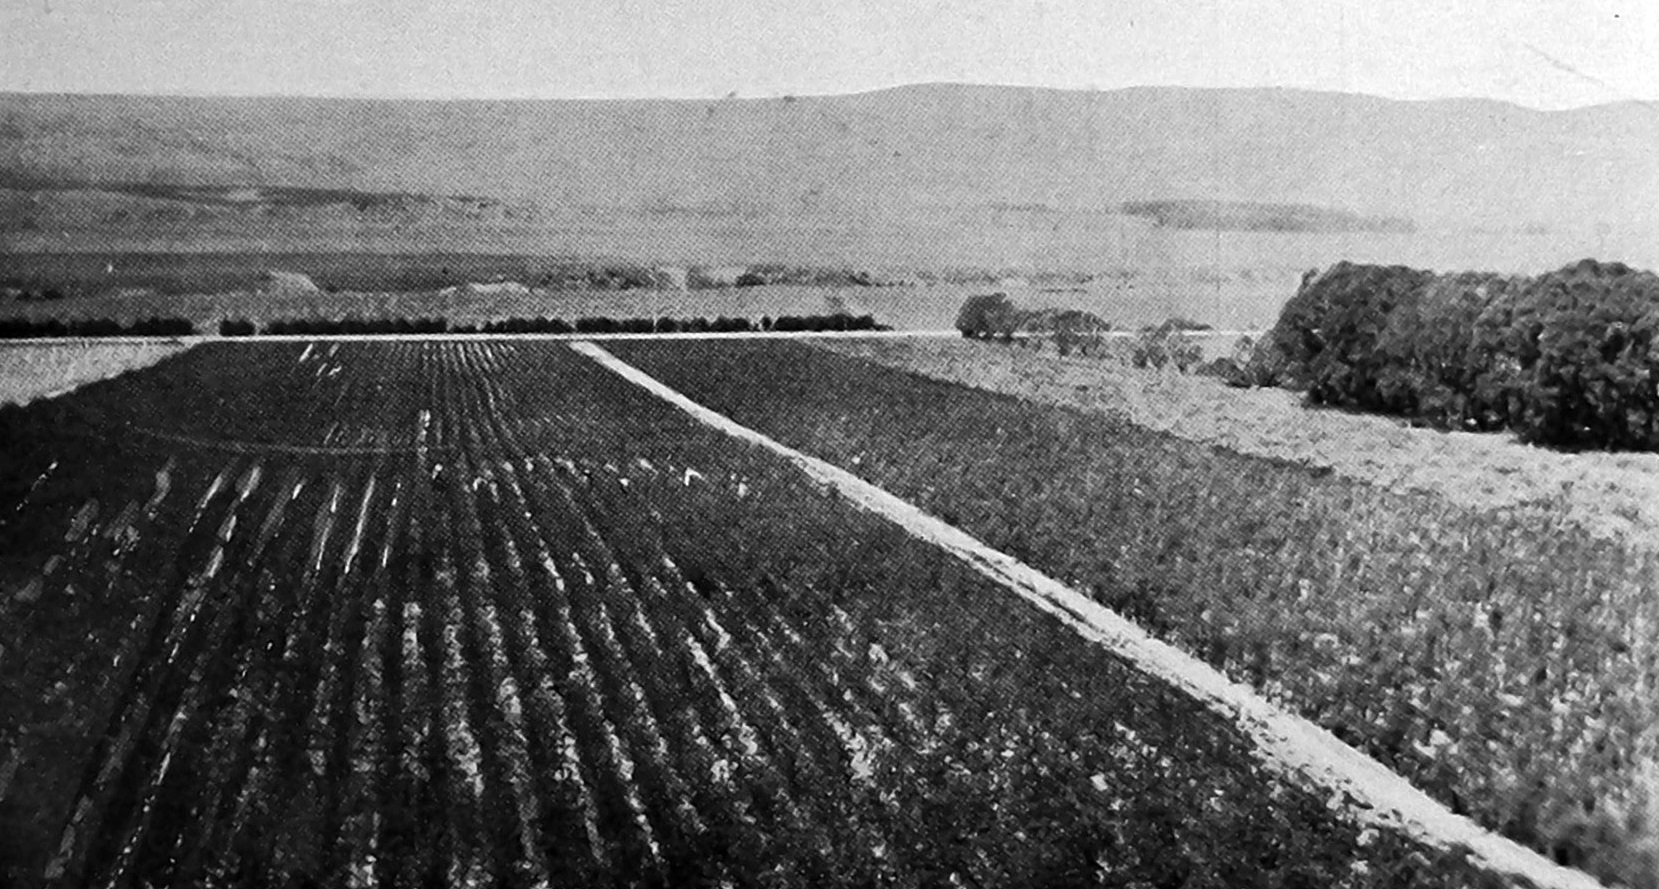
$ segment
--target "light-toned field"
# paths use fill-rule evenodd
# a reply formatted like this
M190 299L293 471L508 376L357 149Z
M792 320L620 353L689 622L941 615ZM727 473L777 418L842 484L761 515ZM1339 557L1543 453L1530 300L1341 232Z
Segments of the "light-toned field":
M1425 490L1472 507L1535 510L1605 536L1651 547L1659 538L1659 454L1586 452L1567 453L1521 444L1508 435L1447 432L1412 427L1386 417L1303 407L1300 394L1274 389L1236 390L1213 378L1137 369L1113 360L1063 358L1052 352L972 341L907 339L824 341L821 347L929 376L1040 401L1091 410L1123 413L1139 425L1247 454L1280 458L1328 468L1342 475L1394 489Z
M0 404L23 404L41 398L53 397L88 383L156 363L189 347L181 342L156 341L152 342L88 343L47 343L17 342L0 344Z

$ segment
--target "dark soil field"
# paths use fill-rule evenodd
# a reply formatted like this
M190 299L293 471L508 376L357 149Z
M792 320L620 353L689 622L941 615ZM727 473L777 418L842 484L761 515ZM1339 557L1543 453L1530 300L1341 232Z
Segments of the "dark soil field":
M0 416L0 882L8 886L821 885L1490 886L1451 857L1339 821L1321 798L1270 777L1237 727L1160 687L934 549L810 484L788 464L704 428L557 343L207 344L155 366Z

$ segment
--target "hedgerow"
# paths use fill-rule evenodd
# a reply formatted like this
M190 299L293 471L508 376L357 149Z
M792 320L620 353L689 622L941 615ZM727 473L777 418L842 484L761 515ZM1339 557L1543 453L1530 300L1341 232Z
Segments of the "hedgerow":
M311 319L284 319L268 322L262 331L268 335L343 335L441 333L448 329L448 322L443 318L387 319L372 319L356 318L334 319L315 318Z
M105 318L98 319L56 320L0 319L0 339L74 337L173 336L188 336L195 333L195 326L189 319L152 317L127 323Z
M545 317L504 319L477 324L452 325L444 318L386 319L344 318L280 319L266 323L262 332L268 335L327 336L334 335L451 333L464 334L573 334L654 333L722 333L767 330L794 332L809 331L860 331L889 329L870 316L838 313L826 315L766 317L757 323L743 317L645 318L580 317L572 321ZM248 335L254 332L252 322L228 320L220 324L220 334L226 336Z
M1261 361L1280 365L1275 372L1259 374L1276 384L1306 389L1312 402L1392 413L1441 428L1512 429L1523 441L1560 446L1651 449L1659 446L1659 355L1652 350L1659 325L1659 276L1620 264L1586 260L1531 279L1469 272L1444 275L1414 269L1341 263L1320 274L1310 274L1283 310Z

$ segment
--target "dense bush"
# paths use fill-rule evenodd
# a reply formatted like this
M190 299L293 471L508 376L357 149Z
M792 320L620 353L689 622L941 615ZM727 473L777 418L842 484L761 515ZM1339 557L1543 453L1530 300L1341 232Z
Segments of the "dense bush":
M67 321L56 320L0 319L0 339L71 337L176 336L187 336L195 334L195 326L189 319L152 317L124 324L112 319L79 319Z
M1476 395L1476 381L1488 368L1488 359L1477 352L1472 335L1477 322L1491 307L1509 299L1520 280L1484 273L1462 273L1432 278L1417 295L1394 309L1376 343L1384 362L1378 380L1379 408L1408 416L1442 427L1489 427L1502 424Z
M1500 388L1509 368L1519 365L1521 389L1518 411L1511 411L1509 423L1525 440L1563 445L1626 448L1659 448L1659 356L1654 349L1659 320L1659 276L1620 264L1585 262L1536 278L1517 305L1508 325L1510 351L1498 351L1496 367L1488 371Z
M1342 264L1309 277L1283 310L1265 351L1257 354L1263 370L1245 369L1241 377L1271 377L1274 384L1306 388L1313 402L1394 413L1443 428L1512 429L1525 441L1573 447L1659 448L1659 354L1653 350L1659 325L1659 276L1620 264L1586 260L1531 279L1476 273L1441 275L1407 268Z
M1371 409L1388 409L1378 388L1385 362L1377 344L1393 311L1403 303L1414 301L1432 278L1432 273L1399 266L1369 266L1342 262L1320 275L1304 277L1303 285L1283 309L1274 331L1276 343L1283 353L1291 374L1307 379L1309 398L1317 403L1341 404Z
M235 336L250 336L256 332L256 326L252 321L233 319L225 319L220 322L219 329L220 335L228 337Z
M959 310L955 325L956 329L966 338L987 338L997 334L1007 339L1013 333L1012 319L1016 312L1006 293L997 293L969 296Z

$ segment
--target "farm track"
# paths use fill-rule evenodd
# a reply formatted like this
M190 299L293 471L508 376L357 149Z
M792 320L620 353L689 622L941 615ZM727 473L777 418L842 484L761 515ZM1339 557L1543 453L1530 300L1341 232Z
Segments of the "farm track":
M1324 802L1266 776L1237 730L1071 635L934 550L822 493L780 462L702 429L556 343L206 345L166 365L0 417L8 452L0 494L0 824L0 884L19 886L1037 885L1184 881L1194 885L1470 885L1469 872L1395 836L1365 836L1330 817Z

